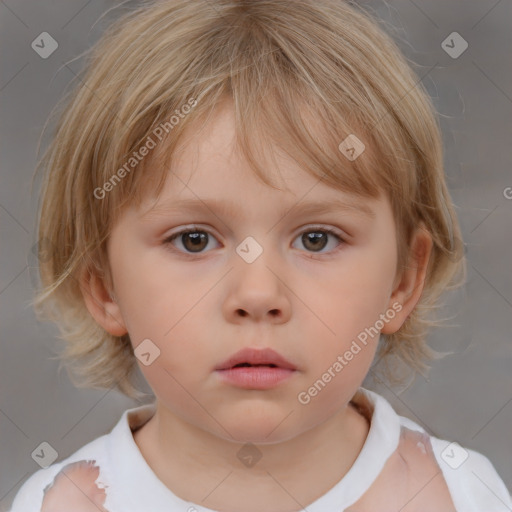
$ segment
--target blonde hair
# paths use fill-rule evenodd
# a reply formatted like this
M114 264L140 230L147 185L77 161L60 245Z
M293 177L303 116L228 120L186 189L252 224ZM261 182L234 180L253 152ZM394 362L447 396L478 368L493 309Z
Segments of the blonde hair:
M274 188L261 157L269 146L280 148L309 173L336 188L365 197L377 197L382 191L389 197L398 229L398 270L404 266L413 230L422 225L433 237L433 247L421 300L398 332L383 337L380 356L394 355L418 372L426 369L425 361L436 356L425 340L427 328L435 323L427 314L436 307L439 297L464 267L460 231L444 178L441 134L431 101L390 36L366 12L340 0L209 0L169 0L147 3L121 17L109 27L99 42L91 48L85 72L62 106L55 136L38 165L45 170L39 214L39 241L46 244L45 258L40 258L41 287L34 302L39 317L56 321L66 342L60 356L76 386L115 388L135 399L142 396L133 380L136 361L128 335L113 337L95 322L85 306L78 278L85 271L96 271L112 287L106 245L111 227L126 206L139 203L149 191L160 194L173 151L185 127L210 117L221 100L231 99L235 112L237 143L260 179ZM352 162L340 151L339 144L352 133L369 148ZM149 145L149 138L159 145L158 151L149 150L150 155L134 164L134 151Z

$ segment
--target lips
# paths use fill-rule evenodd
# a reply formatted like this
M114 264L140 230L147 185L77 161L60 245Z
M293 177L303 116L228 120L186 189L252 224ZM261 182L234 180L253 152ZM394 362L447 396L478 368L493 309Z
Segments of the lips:
M216 373L221 383L241 389L250 390L270 390L287 382L298 373L296 367L282 356L270 348L260 349L245 348L236 353L231 357L216 367Z
M269 348L261 349L244 348L223 362L214 369L219 371L226 370L236 367L258 367L256 366L280 368L290 370L296 370L295 366L274 350Z

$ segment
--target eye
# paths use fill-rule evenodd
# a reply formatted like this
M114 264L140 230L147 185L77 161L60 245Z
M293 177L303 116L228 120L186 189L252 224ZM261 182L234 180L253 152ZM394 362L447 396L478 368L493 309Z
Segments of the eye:
M308 251L308 252L319 253L329 244L329 238L336 238L340 243L344 242L341 236L335 230L328 228L311 228L306 231L304 231L297 237ZM331 251L323 251L326 252L333 252Z
M165 245L169 244L174 245L175 240L180 243L183 248L179 248L180 252L191 253L201 253L208 245L210 238L215 239L209 232L198 228L189 228L175 233L163 241Z

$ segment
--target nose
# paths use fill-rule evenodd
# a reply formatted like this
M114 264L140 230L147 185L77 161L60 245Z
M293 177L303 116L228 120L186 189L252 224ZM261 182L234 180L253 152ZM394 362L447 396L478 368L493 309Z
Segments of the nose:
M236 261L234 270L229 273L230 277L229 291L224 304L224 313L229 322L238 323L243 321L266 322L277 324L287 322L291 316L290 290L287 286L285 277L279 271L274 259L274 266L270 260L274 258L266 257L265 250L254 262L248 263L240 258Z

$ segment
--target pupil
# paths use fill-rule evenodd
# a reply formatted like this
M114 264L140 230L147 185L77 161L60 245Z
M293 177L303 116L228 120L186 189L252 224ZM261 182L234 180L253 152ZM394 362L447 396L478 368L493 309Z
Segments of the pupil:
M325 233L318 232L312 233L304 234L302 238L305 246L307 247L310 246L314 250L319 250L323 249L326 245L326 240ZM323 240L320 239L323 237Z
M193 232L183 235L184 239L182 239L184 245L188 250L190 249L194 252L198 252L206 246L205 242L206 240L207 234L203 232ZM190 241L191 245L188 243Z

